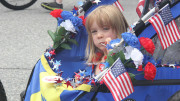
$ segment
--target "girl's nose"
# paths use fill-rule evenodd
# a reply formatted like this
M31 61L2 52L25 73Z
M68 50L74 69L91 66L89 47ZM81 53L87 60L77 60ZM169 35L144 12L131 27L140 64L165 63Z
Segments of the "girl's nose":
M103 33L102 32L98 32L97 37L99 38L97 39L103 38Z

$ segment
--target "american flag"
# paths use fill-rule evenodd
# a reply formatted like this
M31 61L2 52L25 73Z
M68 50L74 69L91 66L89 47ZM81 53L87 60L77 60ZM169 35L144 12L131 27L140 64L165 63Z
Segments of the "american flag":
M150 18L149 21L152 25L157 33L158 37L159 38L163 49L165 49L174 43L178 40L180 39L180 33L176 24L171 13L169 5L167 3L167 5L163 7L160 11Z
M118 7L121 12L125 11L124 10L119 1L118 0L112 4L117 7Z
M141 15L143 11L145 0L139 0L139 2L136 8L136 11L139 17L141 17Z
M126 70L120 59L118 58L114 63L111 68L111 70L107 72L103 78L103 81L108 88L111 92L115 101L120 101L128 96L135 91L134 90L130 77L129 76L129 75Z

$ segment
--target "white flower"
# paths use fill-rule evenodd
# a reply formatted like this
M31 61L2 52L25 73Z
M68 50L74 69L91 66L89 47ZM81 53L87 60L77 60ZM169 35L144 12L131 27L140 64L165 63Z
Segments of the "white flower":
M124 53L126 61L128 59L130 59L131 55L131 53L134 48L130 46L126 46L125 49L125 53Z
M137 69L139 65L142 65L143 59L144 57L142 53L136 48L134 48L131 53L131 59L133 60L135 65L136 65L136 67Z
M59 25L63 27L66 29L66 30L71 32L76 33L75 29L71 21L69 20L70 19L66 20Z

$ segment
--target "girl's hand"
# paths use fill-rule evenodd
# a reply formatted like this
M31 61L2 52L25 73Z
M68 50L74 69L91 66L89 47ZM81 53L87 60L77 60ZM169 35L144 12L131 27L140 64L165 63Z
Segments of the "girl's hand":
M108 38L104 41L106 41L106 45L109 44L112 39L110 38ZM113 49L110 49L108 50L107 48L107 54Z

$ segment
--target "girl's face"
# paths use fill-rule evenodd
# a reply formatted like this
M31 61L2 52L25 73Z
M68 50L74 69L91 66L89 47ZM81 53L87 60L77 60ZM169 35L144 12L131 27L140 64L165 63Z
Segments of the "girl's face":
M104 25L102 27L98 26L99 25L95 22L97 21L94 21L91 26L90 28L90 32L92 36L94 44L97 48L104 52L104 54L107 54L107 50L105 45L102 45L107 43L107 40L112 39L110 40L118 38L117 37L116 31L111 28L110 26Z

